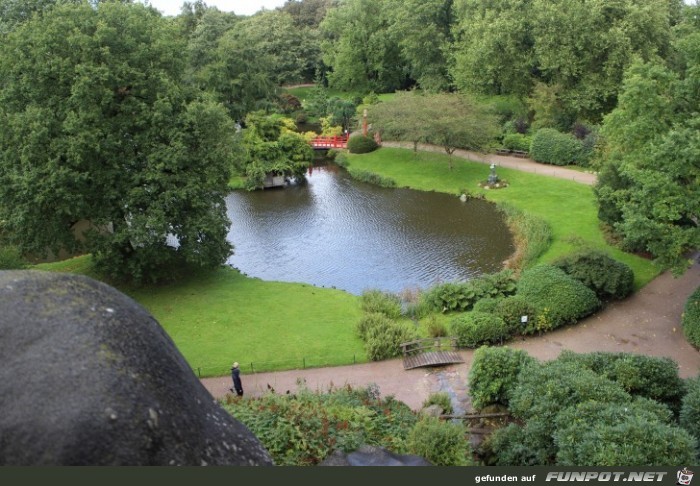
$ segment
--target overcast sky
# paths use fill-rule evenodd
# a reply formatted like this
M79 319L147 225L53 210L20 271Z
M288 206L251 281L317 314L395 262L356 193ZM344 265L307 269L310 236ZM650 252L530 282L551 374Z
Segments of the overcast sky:
M271 10L284 4L286 0L205 0L206 6L216 7L220 10L226 12L233 12L238 15L251 15L263 8ZM165 15L179 15L181 7L185 0L139 0L144 3L148 3L160 11Z

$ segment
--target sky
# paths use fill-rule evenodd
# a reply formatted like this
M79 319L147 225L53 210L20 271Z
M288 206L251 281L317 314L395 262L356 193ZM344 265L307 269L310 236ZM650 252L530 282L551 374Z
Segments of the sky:
M271 10L284 4L286 0L205 0L205 4L211 7L215 7L224 12L233 12L238 15L251 15L263 8ZM148 3L160 11L165 15L179 15L181 7L185 0L140 0L144 3Z

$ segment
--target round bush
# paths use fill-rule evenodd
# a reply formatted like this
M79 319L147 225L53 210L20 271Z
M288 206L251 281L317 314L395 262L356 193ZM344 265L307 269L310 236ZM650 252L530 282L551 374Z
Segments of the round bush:
M371 152L379 148L376 142L372 137L356 134L349 138L347 145L349 152L353 154L362 154Z
M509 150L514 150L528 152L530 151L531 137L518 133L511 133L504 136L502 146Z
M28 263L23 259L21 253L17 247L11 246L0 246L0 270L5 270L24 269L28 267Z
M530 155L536 161L544 163L562 166L577 163L582 154L582 143L573 136L569 134L561 133L554 129L548 128L544 128L537 131L533 137L530 148Z
M531 357L525 351L512 349L507 347L481 347L475 351L469 375L469 392L473 406L478 410L492 404L508 405L511 392L517 383L519 374L524 367L537 361Z
M586 316L591 314L600 307L600 302L594 292L579 281L569 276L560 269L549 265L542 265L524 271L518 284L517 294L534 305L538 314L538 319L544 317L548 322L543 324L537 323L542 329L553 329L563 325L573 323Z
M505 323L500 317L490 314L478 312L471 312L453 320L450 327L453 335L457 337L457 345L460 347L469 347L473 348L483 344L488 344L501 342L511 336L508 328Z
M535 306L520 295L514 295L506 298L499 302L494 311L494 313L503 319L508 327L513 333L528 334L535 332L535 325L537 310ZM528 316L527 323L522 323L522 316Z
M434 417L425 417L418 422L409 434L408 441L408 447L410 452L426 459L436 466L457 466L474 465L471 457L472 451L463 424L459 423L446 422Z
M418 337L415 328L410 324L389 321L389 326L380 326L370 327L367 332L365 342L365 346L367 354L370 360L376 361L393 358L402 355L402 350L400 346L403 342L413 341Z
M683 398L681 403L681 407L679 417L679 422L681 426L698 440L700 446L700 377L692 379L688 379L686 384L687 392Z
M686 303L682 319L682 325L686 339L694 346L700 348L700 286L689 298Z
M610 257L599 251L591 250L576 253L562 258L552 264L559 268L572 277L580 281L595 292L600 299L607 300L612 298L621 299L627 296L633 291L634 277L633 271L629 266Z
M528 466L547 465L551 463L550 458L555 455L556 450L548 430L541 421L532 420L523 426L512 423L505 427L497 430L487 437L482 447L482 452L486 465L499 466Z

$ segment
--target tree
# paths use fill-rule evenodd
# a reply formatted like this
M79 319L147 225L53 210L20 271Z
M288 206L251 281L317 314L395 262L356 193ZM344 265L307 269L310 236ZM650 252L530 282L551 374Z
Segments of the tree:
M330 86L341 90L367 92L392 92L406 85L407 79L406 64L402 58L396 34L389 26L388 0L348 0L329 10L320 27L325 39L322 44L324 63L332 69L327 75Z
M0 47L0 182L0 219L3 229L24 252L43 254L48 249L75 248L92 252L97 263L108 275L150 281L186 264L209 268L221 264L232 250L225 238L229 227L224 200L229 174L232 125L223 108L182 83L184 45L176 36L176 27L154 10L140 5L108 2L93 7L87 4L57 6L50 16L35 17L9 34ZM84 242L76 240L71 227L80 220L91 223ZM167 245L168 235L177 243Z
M657 64L638 64L631 67L627 74L618 107L604 120L603 131L605 142L601 172L596 190L600 208L599 214L602 220L610 225L622 236L624 245L630 250L650 252L662 266L671 268L677 273L682 272L690 263L685 256L686 251L700 247L700 138L698 131L700 119L696 112L700 107L696 98L687 94L695 92L700 73L697 67L700 60L700 43L689 43L685 54L688 64L682 78Z
M267 115L262 112L255 112L248 115L242 141L245 152L244 168L247 178L247 188L251 190L263 187L263 182L266 175L271 174L293 177L299 180L304 180L307 169L313 160L313 150L307 141L300 135L294 132L295 125L293 121L276 115Z

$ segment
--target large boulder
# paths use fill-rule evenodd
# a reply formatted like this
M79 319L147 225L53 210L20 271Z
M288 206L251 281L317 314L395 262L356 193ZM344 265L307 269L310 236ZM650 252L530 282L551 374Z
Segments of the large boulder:
M271 459L255 436L220 407L201 384L173 343L155 319L137 303L109 286L86 277L30 271L0 271L0 355L4 359L0 371L0 465L272 465Z

